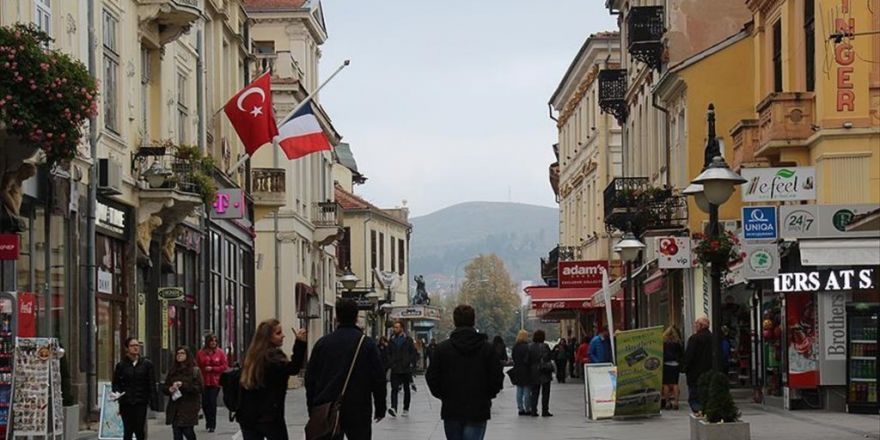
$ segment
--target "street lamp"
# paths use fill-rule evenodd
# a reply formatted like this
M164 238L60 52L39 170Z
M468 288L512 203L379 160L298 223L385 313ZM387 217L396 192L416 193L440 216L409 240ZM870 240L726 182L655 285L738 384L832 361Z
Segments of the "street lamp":
M632 262L636 260L639 254L645 247L643 243L637 239L632 232L626 232L621 241L616 244L613 250L626 262L627 268L627 278L624 302L624 322L627 322L631 328L636 328L636 323L635 314L631 305L633 301L632 270Z
M355 274L351 272L350 267L339 279L345 289L350 293L355 288L357 284L360 280Z
M725 203L733 193L736 186L747 182L740 175L732 171L721 155L719 140L716 138L715 125L715 112L714 105L710 103L707 112L708 129L707 142L704 154L704 169L682 193L694 196L698 207L705 212L709 212L709 229L707 234L709 238L716 238L721 234L718 216L719 205ZM713 349L713 367L716 371L723 372L723 360L721 346L721 284L722 266L728 263L725 261L712 261L711 266L711 296L712 314L711 318Z

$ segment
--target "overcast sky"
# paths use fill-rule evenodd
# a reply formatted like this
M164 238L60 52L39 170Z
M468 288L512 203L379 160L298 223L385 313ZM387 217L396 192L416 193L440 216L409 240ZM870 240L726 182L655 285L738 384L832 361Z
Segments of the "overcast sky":
M394 207L406 200L413 216L423 215L465 201L510 201L549 206L556 206L548 178L548 166L554 160L551 148L556 139L555 123L548 117L547 102L588 34L616 28L615 18L609 15L602 0L477 0L454 2L424 0L390 0L379 2L355 0L323 0L329 38L322 48L321 72L324 79L347 57L353 62L322 91L321 101L339 132L351 146L360 170L370 180L355 191L381 207Z

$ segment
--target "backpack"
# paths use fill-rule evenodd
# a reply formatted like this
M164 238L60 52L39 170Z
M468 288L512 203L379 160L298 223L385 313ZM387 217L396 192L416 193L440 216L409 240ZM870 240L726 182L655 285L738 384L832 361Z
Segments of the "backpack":
M219 380L222 388L223 401L224 405L230 412L229 417L230 422L235 422L236 414L239 410L241 389L240 383L241 375L241 369L238 367L234 367L222 373Z

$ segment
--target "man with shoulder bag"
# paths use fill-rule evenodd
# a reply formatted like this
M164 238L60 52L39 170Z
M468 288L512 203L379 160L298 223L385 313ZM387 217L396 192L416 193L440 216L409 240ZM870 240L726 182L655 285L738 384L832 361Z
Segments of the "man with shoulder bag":
M307 440L335 440L344 437L351 440L371 439L371 421L381 421L386 411L386 383L383 365L376 344L355 325L358 313L357 304L349 299L340 299L336 304L336 318L338 326L334 332L319 339L313 348L306 372L305 382L309 419L305 432Z

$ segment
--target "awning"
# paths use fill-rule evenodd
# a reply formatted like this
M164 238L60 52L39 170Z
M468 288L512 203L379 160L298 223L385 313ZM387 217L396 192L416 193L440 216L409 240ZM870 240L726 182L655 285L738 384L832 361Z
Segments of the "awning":
M594 307L592 304L592 298L602 288L561 288L545 286L531 286L524 289L527 294L531 296L532 309L544 310L565 309L584 309Z
M655 272L644 281L643 286L643 291L645 295L653 294L657 292L663 288L665 284L665 274L662 270L658 270Z
M865 238L863 239L842 239L808 240L802 239L798 241L801 257L801 263L806 266L855 266L880 265L880 238Z

